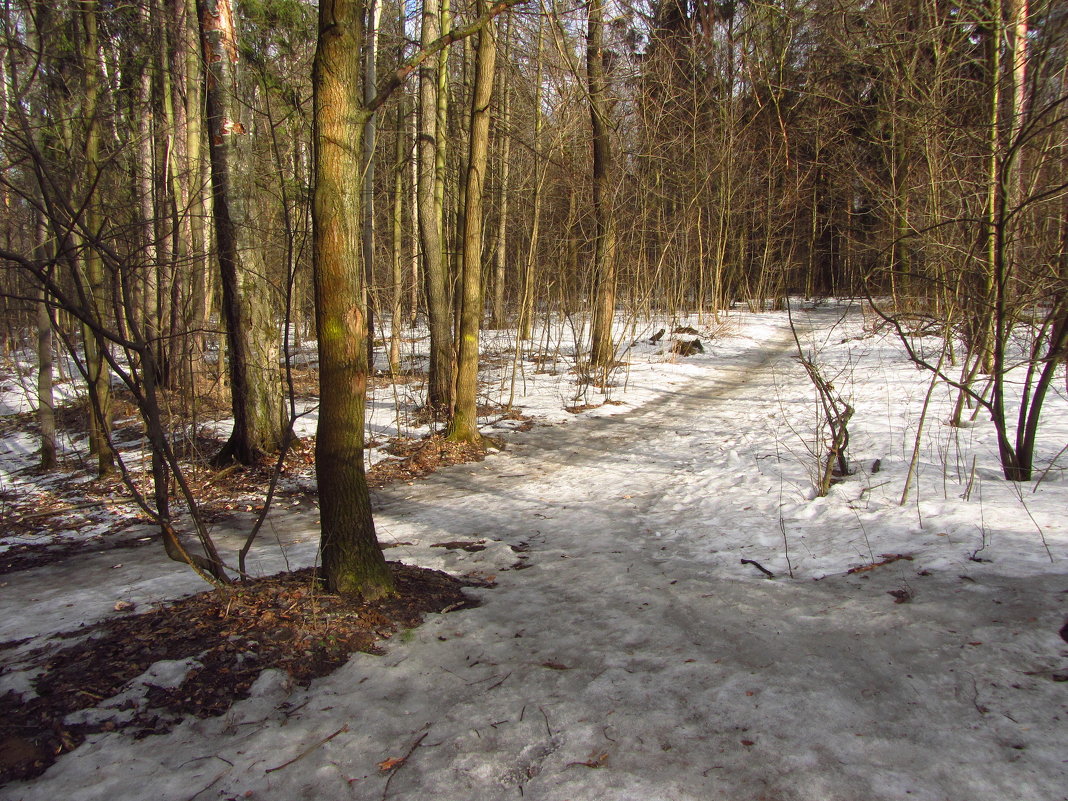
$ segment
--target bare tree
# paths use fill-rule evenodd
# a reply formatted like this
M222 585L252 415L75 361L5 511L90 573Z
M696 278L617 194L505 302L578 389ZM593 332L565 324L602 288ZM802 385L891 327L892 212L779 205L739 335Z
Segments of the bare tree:
M459 352L455 401L447 435L450 440L480 444L483 439L478 429L477 412L479 350L479 333L483 308L482 284L483 208L489 147L490 107L493 91L497 51L495 23L491 19L479 30L470 115L469 151L467 162L464 221L462 238L461 305L459 336ZM481 0L475 8L481 15L485 15L486 3Z
M586 66L590 116L592 128L592 176L594 240L593 270L594 274L592 337L590 360L593 366L603 369L610 367L615 360L615 347L612 336L616 296L616 215L613 192L613 166L603 31L603 0L591 0L588 10L587 49Z
M222 286L222 307L226 324L231 398L234 423L232 435L214 460L221 464L232 459L250 465L262 454L278 450L285 434L279 357L279 329L274 301L260 245L252 239L251 211L254 164L251 149L252 128L242 121L237 30L230 0L199 0L198 6L207 82L207 114L213 193L213 214Z

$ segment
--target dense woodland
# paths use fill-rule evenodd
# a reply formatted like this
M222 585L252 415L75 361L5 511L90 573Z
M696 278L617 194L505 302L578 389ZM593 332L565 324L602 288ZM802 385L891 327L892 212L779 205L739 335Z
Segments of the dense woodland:
M934 333L947 343L939 359L915 358L960 391L959 407L985 406L997 425L1005 477L1029 479L1041 406L1068 346L1068 9L1052 0L838 0L589 2L581 4L429 0L417 5L356 0L142 0L138 2L5 0L0 55L1 262L3 352L37 348L43 468L55 465L50 383L54 348L77 354L92 411L93 447L101 474L119 468L108 440L110 392L117 381L134 396L153 450L154 497L141 499L163 530L168 553L218 582L227 576L204 528L196 554L173 530L169 508L174 493L195 506L161 413L164 398L192 413L208 395L229 399L236 425L215 463L250 462L288 445L287 372L281 354L309 339L318 340L321 411L317 447L325 572L331 588L372 595L390 592L390 579L377 547L363 477L363 398L369 372L403 373L401 341L416 325L431 335L425 406L454 439L475 441L479 328L515 328L516 350L532 347L531 327L544 314L581 316L587 369L607 376L618 358L612 320L627 316L774 306L790 295L866 295L901 334Z

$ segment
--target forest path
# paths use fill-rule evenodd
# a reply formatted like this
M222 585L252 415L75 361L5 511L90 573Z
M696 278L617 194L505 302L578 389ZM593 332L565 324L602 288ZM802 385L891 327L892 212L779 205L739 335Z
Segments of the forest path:
M778 387L785 374L802 375L792 360L796 348L789 328L781 323L770 337L753 341L750 349L712 360L716 369L678 382L653 400L633 410L615 415L579 417L573 424L538 427L486 462L455 466L413 486L394 486L376 496L376 517L382 542L408 539L396 524L402 520L436 527L447 540L480 536L514 543L541 537L546 544L562 544L556 538L565 520L567 531L603 532L612 544L618 539L635 548L664 545L652 542L668 533L651 531L664 521L666 507L685 514L695 493L743 488L742 496L750 497L748 466L755 456L746 449L777 437L774 421L782 401ZM741 507L724 503L723 512L734 518L746 516Z
M790 330L780 323L774 336L732 356L709 361L710 370L630 413L535 429L500 455L378 493L376 520L392 559L445 561L446 568L497 573L497 588L481 591L481 607L438 617L390 643L385 657L357 654L342 668L306 689L288 690L276 681L220 719L193 721L134 746L119 737L98 738L65 757L21 798L52 799L75 787L80 799L115 799L108 770L127 783L142 774L158 799L222 797L490 801L503 799L676 801L743 800L1055 799L1064 795L1063 737L1043 747L1012 703L1014 693L1047 691L1015 672L985 664L983 650L966 642L1008 637L990 630L996 602L998 630L1026 629L1038 599L1061 588L1056 578L985 575L980 586L947 574L919 578L899 564L859 576L837 574L815 581L798 553L798 579L786 578L780 519L784 492L794 498L805 489L787 484L779 460L792 460L789 427L803 424L809 390L792 356ZM471 554L430 549L433 542L486 539L487 550ZM886 593L908 582L923 586L915 602L896 606ZM771 582L739 558L757 559L781 575ZM393 774L376 771L377 763L409 756ZM818 312L811 324L821 331L834 323L828 312ZM290 550L295 564L311 556L306 541ZM306 540L305 524L293 516L289 531ZM291 769L264 771L306 753ZM522 556L525 570L506 569Z

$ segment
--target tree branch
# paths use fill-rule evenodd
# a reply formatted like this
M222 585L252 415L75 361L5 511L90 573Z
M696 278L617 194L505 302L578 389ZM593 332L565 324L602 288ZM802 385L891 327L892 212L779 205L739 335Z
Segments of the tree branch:
M377 89L373 98L364 107L372 113L378 110L417 68L428 59L453 43L475 34L488 22L495 17L526 0L499 0L490 6L486 12L470 23L450 30L431 43L424 49L414 54L384 80Z

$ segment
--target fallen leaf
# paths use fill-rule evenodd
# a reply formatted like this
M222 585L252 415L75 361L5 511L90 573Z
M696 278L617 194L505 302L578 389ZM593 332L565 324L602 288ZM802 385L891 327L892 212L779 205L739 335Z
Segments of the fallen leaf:
M377 766L380 771L385 772L391 771L396 769L403 765L406 760L406 757L397 757L395 758L390 758L377 763Z
M894 597L894 603L899 604L909 603L913 597L913 593L907 589L896 590L888 591L888 594Z
M570 667L558 662L552 661L547 661L542 663L541 662L541 666L549 669L562 671L571 669Z

